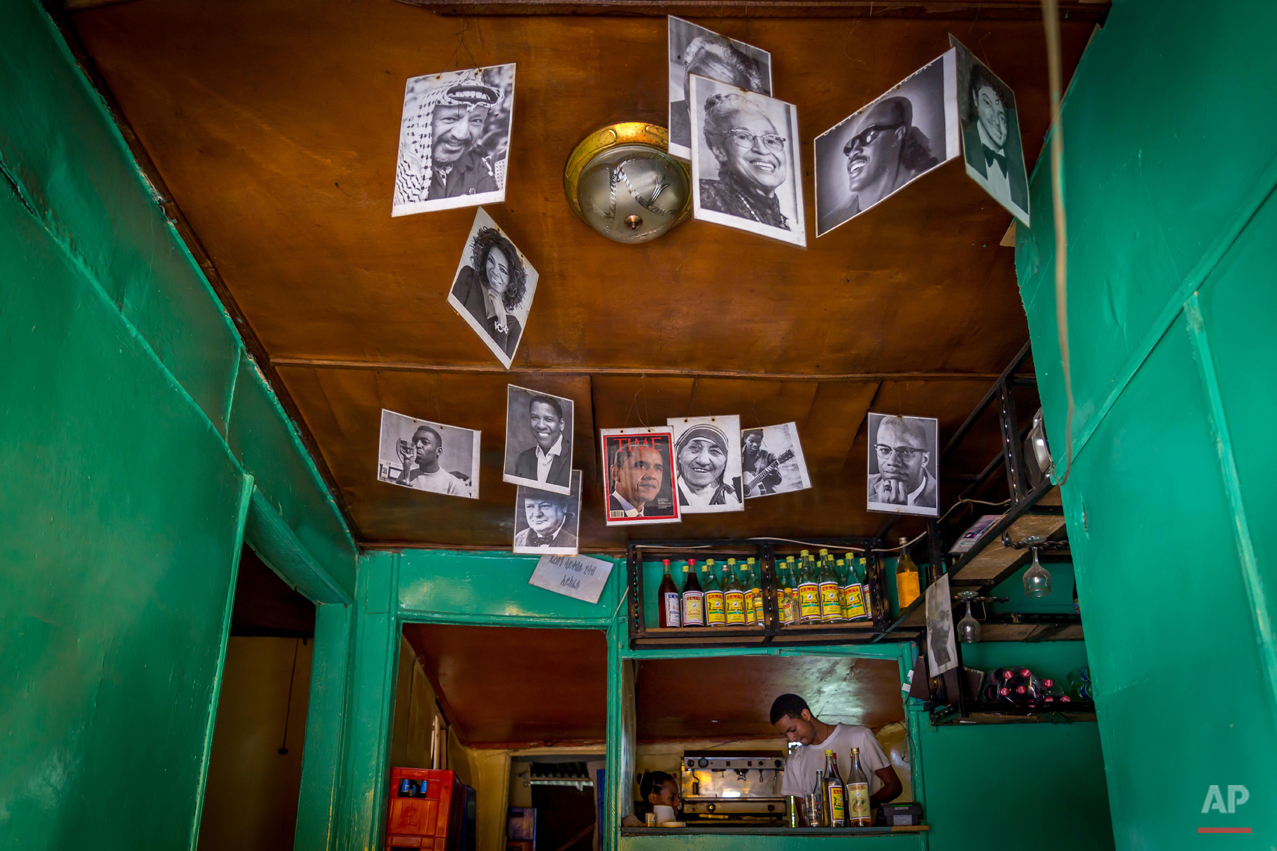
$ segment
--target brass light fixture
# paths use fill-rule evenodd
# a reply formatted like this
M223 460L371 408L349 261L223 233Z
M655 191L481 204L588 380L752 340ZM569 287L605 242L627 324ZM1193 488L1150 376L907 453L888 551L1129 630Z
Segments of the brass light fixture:
M580 218L605 237L621 243L635 244L649 241L663 234L689 216L691 209L691 181L688 167L668 154L668 133L665 128L641 122L625 122L605 127L586 137L572 152L565 167L564 187L569 205Z

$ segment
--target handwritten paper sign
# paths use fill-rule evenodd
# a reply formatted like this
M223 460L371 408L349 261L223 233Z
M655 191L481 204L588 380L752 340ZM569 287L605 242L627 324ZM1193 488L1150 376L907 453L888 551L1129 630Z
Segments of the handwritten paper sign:
M568 556L549 555L541 557L529 581L531 585L596 605L613 567L612 561L582 556Z

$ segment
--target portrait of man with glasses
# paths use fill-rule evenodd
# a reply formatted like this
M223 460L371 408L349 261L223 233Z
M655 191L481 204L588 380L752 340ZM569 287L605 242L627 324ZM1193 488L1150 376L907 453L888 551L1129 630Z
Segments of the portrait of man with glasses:
M938 516L938 429L936 419L869 413L869 451L867 485L867 506L870 511Z
M953 51L929 64L884 95L815 139L817 236L821 236L871 208L912 181L958 155L957 121L950 121L946 113L957 113L954 101Z
M801 185L795 142L797 138L796 110L790 104L693 74L691 86L693 109L692 166L696 187L694 217L802 245L806 244L802 218Z

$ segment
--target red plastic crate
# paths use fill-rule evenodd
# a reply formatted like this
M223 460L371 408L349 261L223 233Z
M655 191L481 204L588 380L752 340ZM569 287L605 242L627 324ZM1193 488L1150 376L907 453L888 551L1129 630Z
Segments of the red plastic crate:
M447 851L455 846L460 827L462 799L461 786L454 772L450 771L395 767L391 769L386 828L386 848L428 848L437 851ZM427 792L424 798L399 797L400 781L405 778L416 782L427 781Z

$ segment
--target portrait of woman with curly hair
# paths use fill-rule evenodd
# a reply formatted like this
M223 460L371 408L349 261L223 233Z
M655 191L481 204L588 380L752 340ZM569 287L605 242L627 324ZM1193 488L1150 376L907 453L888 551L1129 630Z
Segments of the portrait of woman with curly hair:
M509 368L521 337L536 286L537 272L484 210L479 209L448 298L450 305L468 322L505 366Z
M952 50L914 74L876 100L815 139L816 177L817 237L823 235L882 201L909 183L958 155L958 130L954 56Z

